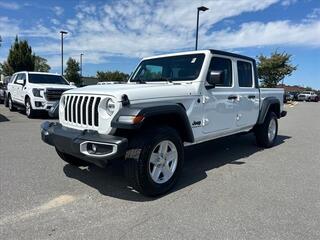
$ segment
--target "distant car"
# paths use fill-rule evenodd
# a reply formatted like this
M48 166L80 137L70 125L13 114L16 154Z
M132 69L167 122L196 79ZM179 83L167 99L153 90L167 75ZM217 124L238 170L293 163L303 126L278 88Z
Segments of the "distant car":
M294 95L289 92L286 92L284 96L284 103L288 102L289 101L293 101L294 99Z
M319 97L318 96L315 92L311 91L306 91L302 92L302 93L298 95L298 100L301 101L313 101L317 102L319 101Z
M8 76L4 78L3 82L0 82L0 103L4 103L6 107L8 106L7 93L7 86L8 84L11 80L12 79L11 76Z
M104 85L115 84L115 82L109 81L104 81L102 82L98 82L97 85Z

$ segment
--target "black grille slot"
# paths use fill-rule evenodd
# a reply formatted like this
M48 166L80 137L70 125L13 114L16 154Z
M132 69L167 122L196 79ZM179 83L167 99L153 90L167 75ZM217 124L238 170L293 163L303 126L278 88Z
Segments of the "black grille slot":
M92 107L94 99L93 97L90 97L88 109L88 125L92 125Z
M77 123L81 124L81 105L83 98L83 96L80 96L79 99L77 106Z
M101 98L99 96L96 100L94 108L94 125L97 126L98 126L99 121L98 108Z
M64 91L66 91L66 89L46 89L45 93L45 97L47 101L56 101L60 100L61 96Z
M76 108L78 97L79 96L75 96L73 103L73 107L72 105L73 109L72 113L73 111L73 115L72 118L73 116L72 122L76 123Z
M72 107L72 102L74 97L72 95L69 100L68 107L68 121L71 121L71 115L72 109L71 111Z
M84 97L83 108L82 107L83 113L83 124L85 124L86 126L87 122L86 120L87 116L87 112L86 109L87 109L86 105L87 107L88 97Z
M69 96L65 97L65 106L64 113L66 114L64 114L66 122L67 120L67 106L69 98Z

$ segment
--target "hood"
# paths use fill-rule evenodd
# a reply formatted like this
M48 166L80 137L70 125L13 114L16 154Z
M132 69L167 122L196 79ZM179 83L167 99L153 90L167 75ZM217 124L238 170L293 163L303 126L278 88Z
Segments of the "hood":
M54 89L73 89L77 87L69 85L57 84L32 84L34 83L30 84L30 87L34 88L47 89L47 88Z
M78 94L103 95L116 97L120 101L123 94L127 95L130 101L147 99L156 98L177 97L195 95L196 93L196 88L191 85L193 84L184 84L186 83L178 84L169 83L163 82L165 83L156 83L138 84L134 83L122 84L98 85L94 85L75 89L70 90L65 93Z

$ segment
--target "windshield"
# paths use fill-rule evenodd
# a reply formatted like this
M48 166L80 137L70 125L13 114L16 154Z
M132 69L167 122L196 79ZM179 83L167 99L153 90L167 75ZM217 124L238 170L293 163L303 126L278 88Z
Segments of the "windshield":
M195 80L199 75L201 70L205 55L203 54L192 54L190 55L186 55L167 57L145 60L141 62L132 76L130 80L132 82L145 81L143 82L162 81L174 81Z
M29 74L29 81L30 83L39 84L58 84L69 85L69 84L63 77L58 75L34 74Z

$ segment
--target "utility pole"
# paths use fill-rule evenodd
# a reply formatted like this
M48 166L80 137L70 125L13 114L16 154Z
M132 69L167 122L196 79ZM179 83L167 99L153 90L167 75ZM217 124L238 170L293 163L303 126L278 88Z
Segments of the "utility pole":
M60 31L61 37L61 75L63 75L63 36L64 34L68 34L68 32L64 31Z
M198 36L199 20L199 12L201 11L205 12L203 11L206 11L210 9L204 6L200 6L202 7L198 7L197 10L197 19L196 34L196 39L195 50L199 49L198 48Z

